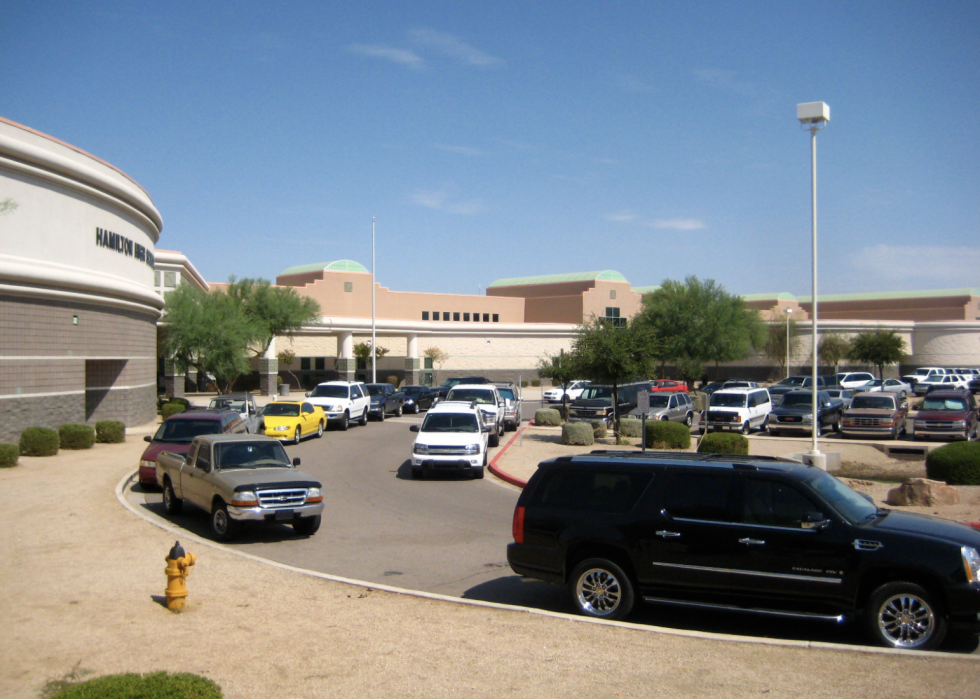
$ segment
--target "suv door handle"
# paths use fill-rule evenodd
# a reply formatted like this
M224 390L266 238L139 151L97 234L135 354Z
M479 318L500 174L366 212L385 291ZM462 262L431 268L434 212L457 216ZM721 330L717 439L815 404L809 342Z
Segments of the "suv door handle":
M671 538L680 537L681 533L662 530L656 532L656 535L662 538Z
M747 545L764 545L766 542L762 540L758 540L749 538L743 538L739 539L739 543Z

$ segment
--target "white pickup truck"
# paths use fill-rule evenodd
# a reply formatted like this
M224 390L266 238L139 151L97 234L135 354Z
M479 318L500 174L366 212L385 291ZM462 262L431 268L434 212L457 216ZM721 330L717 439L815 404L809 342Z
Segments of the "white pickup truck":
M158 455L156 463L157 481L163 491L164 510L170 515L179 514L185 501L211 514L211 529L218 540L228 541L237 537L244 521L290 524L297 534L309 536L319 529L323 508L322 485L298 469L300 458L290 460L279 441L261 435L231 434L195 436L186 455L163 451Z

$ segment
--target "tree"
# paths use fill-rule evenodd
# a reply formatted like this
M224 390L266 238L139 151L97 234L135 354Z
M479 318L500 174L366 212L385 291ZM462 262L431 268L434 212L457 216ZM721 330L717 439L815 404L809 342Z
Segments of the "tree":
M787 323L773 322L768 325L766 342L763 348L763 354L781 368L781 374L788 374L789 368L787 361L799 350L800 338L796 330L797 322L787 315ZM787 354L787 335L789 335L789 351ZM773 308L773 315L775 318L778 308Z
M893 330L875 329L877 330L863 332L855 336L851 341L851 348L848 356L852 359L862 363L874 365L878 368L878 377L883 379L883 367L887 364L894 364L902 361L907 356L905 341Z
M820 338L818 345L818 354L820 361L826 364L830 364L834 366L834 374L838 373L840 361L849 356L851 349L851 342L846 338L839 334L833 333Z
M442 364L450 358L450 356L435 345L424 350L423 355L431 360L432 360L433 366L437 369L441 368Z
M280 368L280 372L288 373L296 382L297 387L300 387L301 385L299 380L289 367L294 359L296 354L291 350L285 349L277 353L277 358L279 362ZM285 369L282 368L284 365Z
M547 355L543 358L539 360L538 375L542 377L551 379L559 385L564 386L576 378L575 370L576 371L572 355L567 354L561 349L558 355ZM565 402L566 395L563 391L562 402Z
M320 305L312 298L301 296L291 287L272 286L268 280L245 278L239 281L231 276L226 293L240 309L254 327L255 335L249 347L256 357L262 357L266 352L276 336L291 337L305 325L315 322L320 316Z
M597 383L612 386L612 405L615 410L619 404L618 398L620 385L649 375L657 354L658 345L652 336L648 325L634 318L619 326L611 323L605 323L593 316L589 322L577 328L572 347L572 365L577 375ZM615 412L614 433L618 441L620 416Z
M757 311L748 308L742 298L729 294L713 280L702 281L693 275L686 278L684 283L668 279L655 291L643 297L644 307L639 316L640 322L649 328L657 348L656 359L676 362L681 376L691 387L694 381L702 376L706 362L730 362L745 358L754 350L764 346L766 339L765 326Z
M372 357L371 342L356 343L353 347L353 352L356 358L363 360L365 368L370 370L372 365L368 360ZM388 349L382 346L378 345L375 349L374 355L379 359L390 353Z

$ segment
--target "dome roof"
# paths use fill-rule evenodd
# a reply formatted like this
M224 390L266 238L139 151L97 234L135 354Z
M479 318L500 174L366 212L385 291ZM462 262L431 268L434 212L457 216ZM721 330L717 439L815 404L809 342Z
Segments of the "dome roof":
M281 276L313 272L326 271L369 273L371 272L361 264L351 260L340 260L331 262L302 265L291 267L281 273Z

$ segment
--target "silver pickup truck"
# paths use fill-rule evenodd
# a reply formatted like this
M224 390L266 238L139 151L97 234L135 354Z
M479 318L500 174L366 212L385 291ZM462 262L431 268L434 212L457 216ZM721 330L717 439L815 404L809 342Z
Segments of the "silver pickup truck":
M276 440L260 435L219 434L194 437L187 455L163 451L158 455L156 465L157 482L162 487L164 508L167 514L174 515L180 512L185 501L211 514L211 529L218 540L228 541L238 537L243 522L277 522L291 525L297 534L309 536L319 529L323 508L322 485L296 468L300 463L299 457L290 461L282 445Z

